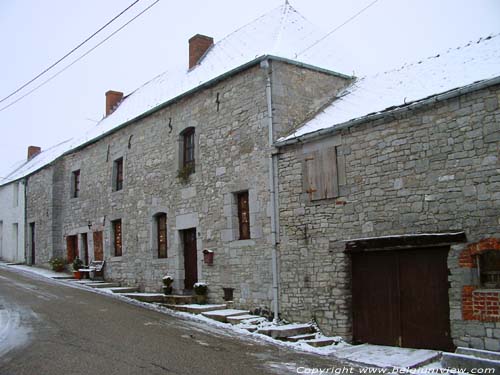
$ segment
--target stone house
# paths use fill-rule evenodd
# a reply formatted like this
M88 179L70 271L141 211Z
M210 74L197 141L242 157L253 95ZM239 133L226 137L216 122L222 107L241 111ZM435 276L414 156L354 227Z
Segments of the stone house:
M361 342L410 347L450 350L453 345L500 351L500 68L500 36L493 36L397 70L352 82L332 103L292 135L278 140L280 242L278 251L280 274L280 312L292 320L304 321L315 319L323 330Z
M498 334L498 297L494 289L499 234L498 83L499 37L492 37L448 54L390 72L362 79L339 73L353 70L341 60L347 55L331 44L308 48L323 36L287 3L213 44L213 39L199 34L189 40L189 68L165 72L127 96L114 90L106 93L106 115L91 132L43 151L4 182L24 181L26 199L24 221L34 234L26 245L26 261L43 267L54 256L106 261L105 278L150 291L159 291L163 275L172 275L176 292L190 291L196 281L208 282L210 302L222 302L223 288L233 289L235 305L242 308L260 308L293 321L315 320L324 331L358 341L393 345L450 349L452 344L497 350ZM422 329L418 316L437 323L434 328ZM415 332L426 332L425 340L415 341Z

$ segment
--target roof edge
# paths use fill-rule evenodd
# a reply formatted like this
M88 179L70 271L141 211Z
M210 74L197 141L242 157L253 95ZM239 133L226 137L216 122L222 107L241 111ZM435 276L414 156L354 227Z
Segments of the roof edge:
M388 110L386 109L376 113L366 115L362 117L352 119L342 123L318 130L299 136L281 141L275 141L274 146L279 148L291 145L315 140L331 134L346 128L352 127L363 123L385 118L397 114L421 108L433 103L440 102L496 85L500 83L500 76L479 81L447 91L414 101Z
M266 54L258 57L246 63L226 72L174 97L127 121L122 124L115 127L97 137L90 140L68 151L61 155L62 156L70 154L98 141L107 136L133 123L151 115L164 108L202 89L212 86L221 81L251 67L265 60L274 60L294 65L300 67L312 70L346 79L353 79L355 76L349 76L344 74L301 62L273 55Z

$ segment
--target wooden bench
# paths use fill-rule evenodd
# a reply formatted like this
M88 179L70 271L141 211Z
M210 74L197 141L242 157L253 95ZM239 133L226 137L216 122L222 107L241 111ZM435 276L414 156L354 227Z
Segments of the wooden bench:
M86 273L88 273L89 277L92 281L95 277L95 276L99 276L102 277L103 275L103 269L105 262L106 261L91 261L88 267L79 269L79 272Z

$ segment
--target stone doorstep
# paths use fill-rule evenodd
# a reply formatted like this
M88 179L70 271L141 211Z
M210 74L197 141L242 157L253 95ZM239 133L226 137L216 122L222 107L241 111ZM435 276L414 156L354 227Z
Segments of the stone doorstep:
M305 333L307 334L302 334L294 336L291 336L284 338L285 341L296 342L303 340L310 340L315 339L316 335L316 333Z
M94 288L109 288L120 287L120 283L112 282L102 282L98 283L88 283L84 285Z
M231 316L227 318L228 323L230 323L234 325L241 323L246 323L250 320L255 321L255 323L253 324L258 324L256 321L258 319L263 319L263 321L266 321L266 319L256 315L246 314L242 314L244 315Z
M226 309L227 306L223 304L215 305L204 305L192 304L176 305L168 304L164 304L162 305L166 307L177 311L192 313L195 314L200 314L204 312L207 312L219 310Z
M271 337L275 339L283 339L287 337L300 335L315 332L314 328L308 324L288 324L283 326L260 328L257 332Z
M192 304L194 297L190 295L164 295L164 303L171 305L175 305Z
M479 358L488 359L493 360L500 361L500 352L492 352L494 351L476 349L461 347L457 347L455 354L459 354L473 356Z
M102 289L106 289L112 292L117 294L126 293L131 293L136 292L139 290L135 287L112 287L110 288L104 288Z
M326 337L321 337L321 338L309 340L305 340L304 342L309 345L315 347L322 347L331 345L339 343L338 342L338 341L332 338Z
M458 368L465 369L468 371L475 369L476 374L478 369L494 369L494 373L496 374L500 373L500 360L495 360L484 358L477 357L477 356L461 354L451 353L442 353L441 364L444 368Z
M66 275L63 275L59 276L51 276L52 279L59 280L77 280L73 277L75 276Z
M202 313L203 316L222 322L226 323L228 317L247 314L250 312L247 310L225 309L223 310L219 310L207 312Z
M165 296L164 294L156 293L121 293L121 295L129 298L137 300L143 302L164 302L164 298Z

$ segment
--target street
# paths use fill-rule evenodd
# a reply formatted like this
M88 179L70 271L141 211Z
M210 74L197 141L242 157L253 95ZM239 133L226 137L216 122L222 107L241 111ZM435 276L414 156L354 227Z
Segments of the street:
M16 272L4 267L0 269L0 375L21 375L136 374L282 374L297 373L297 368L331 368L343 365L332 359L312 354L302 353L251 338L239 338L236 333L194 321L164 314L85 290L71 287L59 282L29 274Z

